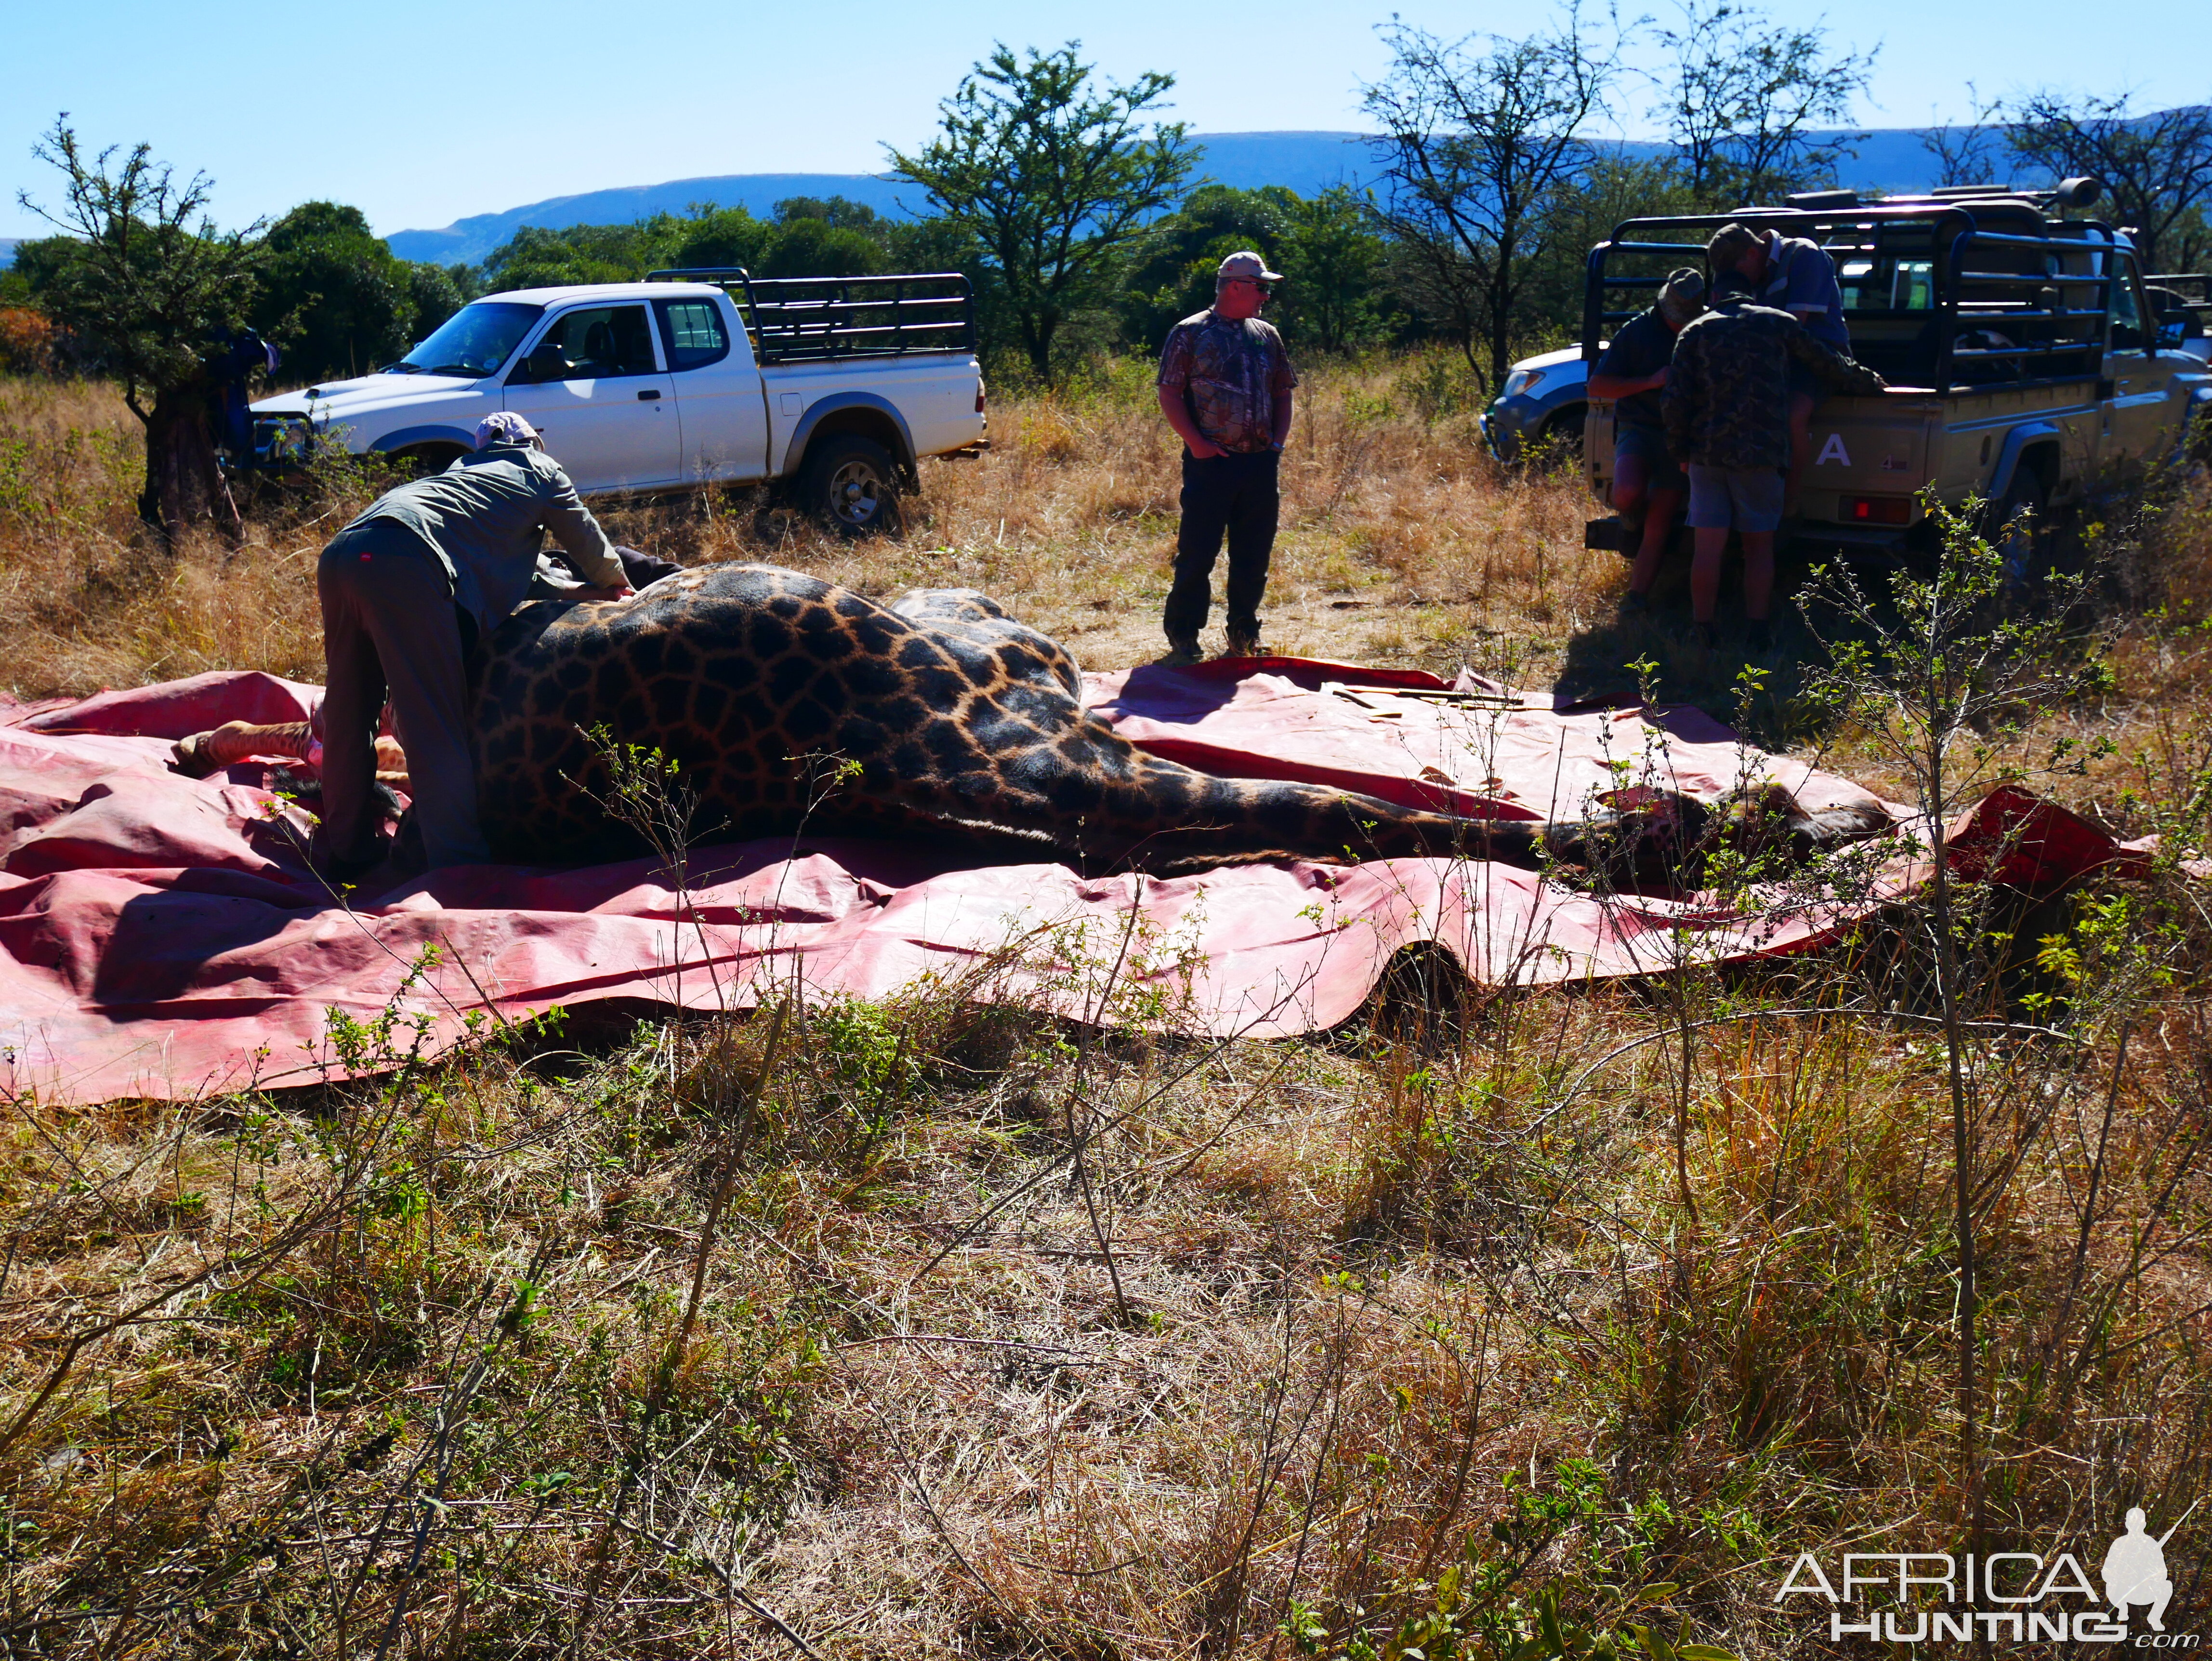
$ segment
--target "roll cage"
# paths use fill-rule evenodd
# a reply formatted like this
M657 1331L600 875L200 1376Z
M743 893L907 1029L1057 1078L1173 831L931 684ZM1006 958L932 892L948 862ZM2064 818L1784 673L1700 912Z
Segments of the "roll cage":
M1923 394L2035 386L2100 378L2115 279L2125 280L2120 254L2130 246L2102 221L2047 219L2033 201L2011 196L1939 197L1742 209L1726 213L1635 218L1622 222L1588 257L1583 335L1583 357L1594 363L1610 330L1635 313L1619 301L1656 289L1672 265L1705 265L1705 245L1713 230L1730 222L1814 240L1837 260L1855 356L1892 382L1892 392Z

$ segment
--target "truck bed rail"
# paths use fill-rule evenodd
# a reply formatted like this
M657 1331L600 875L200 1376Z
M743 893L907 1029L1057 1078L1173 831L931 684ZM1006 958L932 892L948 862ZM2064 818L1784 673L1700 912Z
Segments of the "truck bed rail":
M646 280L707 283L723 288L736 303L752 340L757 360L766 364L975 350L972 286L962 272L914 273L878 276L758 278L740 267L663 269L647 272Z

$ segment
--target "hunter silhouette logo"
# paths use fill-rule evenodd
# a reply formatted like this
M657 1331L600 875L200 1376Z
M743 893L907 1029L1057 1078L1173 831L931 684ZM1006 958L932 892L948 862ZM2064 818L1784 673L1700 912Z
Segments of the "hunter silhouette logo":
M2166 1570L2163 1548L2180 1524L2179 1520L2166 1533L2154 1538L2148 1535L2146 1512L2140 1507L2132 1507L2125 1514L2126 1532L2108 1547L2101 1568L2106 1598L2118 1621L2126 1621L2130 1604L2149 1604L2148 1624L2154 1632L2164 1632L2163 1616L2174 1589Z
M1832 1644L1856 1636L1892 1645L2010 1641L2014 1644L2124 1644L2135 1649L2196 1649L2198 1634L2167 1633L2164 1620L2175 1591L2164 1548L2197 1506L2194 1501L2162 1535L2150 1535L2145 1510L2133 1506L2125 1514L2124 1532L2110 1542L2099 1566L2102 1595L2081 1560L2070 1552L1997 1551L1978 1555L1907 1552L1844 1554L1834 1574L1810 1551L1799 1555L1774 1596L1778 1605L1797 1595L1820 1598L1830 1605L1828 1639ZM2142 1627L2130 1632L2138 1610Z

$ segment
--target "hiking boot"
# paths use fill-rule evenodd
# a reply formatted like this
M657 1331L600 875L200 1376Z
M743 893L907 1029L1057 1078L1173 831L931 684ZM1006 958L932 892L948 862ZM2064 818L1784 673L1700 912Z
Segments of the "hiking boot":
M1259 635L1255 629L1251 630L1231 630L1227 635L1224 655L1232 658L1248 658L1260 656L1261 650Z
M1709 651L1717 648L1717 636L1714 624L1711 622L1693 622L1691 631L1692 642L1699 648Z
M1648 596L1631 591L1623 596L1620 607L1620 614L1624 617L1647 616L1651 612L1652 607Z
M1170 651L1157 661L1160 666L1171 667L1188 666L1202 660L1203 654L1198 640L1194 635L1170 636Z
M1753 619L1747 622L1746 635L1747 650L1753 654L1764 654L1771 650L1773 643L1771 625L1766 619Z

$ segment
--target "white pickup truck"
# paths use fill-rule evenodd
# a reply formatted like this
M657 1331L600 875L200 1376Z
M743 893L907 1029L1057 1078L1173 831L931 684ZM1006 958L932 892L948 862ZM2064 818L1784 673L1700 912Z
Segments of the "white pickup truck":
M440 468L471 447L478 420L502 408L526 416L584 495L644 494L768 481L787 481L802 505L851 533L875 530L893 516L897 491L915 487L921 457L975 451L986 444L987 419L967 280L957 273L850 278L752 279L739 269L655 272L644 283L523 289L489 295L465 307L399 362L373 374L254 403L254 465L280 470L323 444Z

